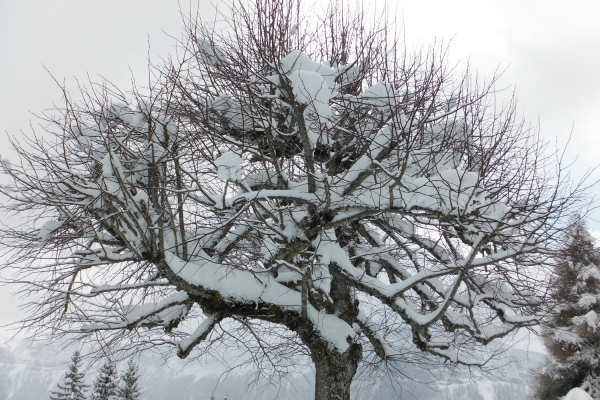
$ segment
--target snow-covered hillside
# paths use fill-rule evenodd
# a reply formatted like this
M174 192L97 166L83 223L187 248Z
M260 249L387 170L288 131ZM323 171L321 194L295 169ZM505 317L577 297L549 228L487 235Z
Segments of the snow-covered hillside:
M526 398L529 370L543 361L544 356L540 353L513 348L505 354L503 359L496 362L504 366L494 371L493 375L483 373L478 370L467 371L456 369L426 370L407 364L402 369L403 374L414 379L404 379L401 387L386 380L376 382L368 381L356 381L353 387L353 399L359 400L376 399L400 399L441 400L461 399L478 400L517 400ZM144 355L140 361L141 384L145 400L179 399L184 400L209 400L213 393L218 400L226 395L229 400L287 399L292 400L308 400L313 398L313 378L309 370L306 377L298 377L282 384L279 388L265 385L247 386L253 373L235 371L226 377L222 375L226 368L218 364L185 363L177 359L171 359L166 365L162 359ZM63 375L71 355L69 350L62 351L58 346L29 345L24 341L0 345L0 399L13 400L27 400L48 399L49 391ZM93 383L95 368L87 370L87 383Z

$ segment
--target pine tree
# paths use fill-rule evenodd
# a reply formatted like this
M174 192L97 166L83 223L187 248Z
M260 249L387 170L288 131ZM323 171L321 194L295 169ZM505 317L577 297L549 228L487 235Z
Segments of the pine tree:
M50 399L55 400L67 399L82 400L86 399L85 393L89 385L84 384L85 377L85 373L79 371L82 362L80 353L79 351L75 351L72 356L67 373L66 373L62 384L58 382L57 386L58 390L54 391L51 391Z
M558 399L574 387L582 387L595 399L600 399L600 328L600 274L600 252L594 247L594 240L580 218L575 216L565 236L565 247L554 270L554 276L551 282L551 305L547 322L543 325L542 338L551 356L551 361L536 372L534 385L534 398L544 400Z
M138 364L131 359L130 359L127 366L127 370L121 375L121 386L119 389L119 399L126 400L137 400L141 398L141 392L138 386L139 375L138 370Z
M97 378L94 384L94 388L92 398L92 400L116 400L118 395L117 374L116 365L109 359L100 370Z

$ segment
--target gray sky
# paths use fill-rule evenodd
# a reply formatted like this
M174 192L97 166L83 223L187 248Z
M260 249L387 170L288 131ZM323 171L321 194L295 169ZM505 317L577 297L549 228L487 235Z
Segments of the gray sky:
M540 123L542 135L563 146L573 129L573 134L566 158L571 161L578 157L574 170L574 176L598 164L596 153L600 143L600 26L596 21L600 11L600 1L593 0L556 1L520 0L430 0L426 1L398 1L398 19L405 22L408 45L430 44L437 40L452 40L451 57L455 62L463 62L469 57L472 66L483 78L491 76L498 67L502 70L508 67L500 82L501 86L516 88L520 111L533 123ZM0 131L19 137L21 129L27 130L33 114L52 107L53 102L60 103L61 93L43 65L73 92L77 91L75 77L86 83L88 73L94 80L100 74L122 88L130 88L131 71L139 82L146 80L148 45L153 60L172 51L174 42L163 31L174 36L180 36L181 26L178 1L124 0L1 0L0 6ZM0 288L0 300L5 306L0 312L0 323L13 319L16 314L5 288ZM207 0L200 8L208 19L213 19L214 11ZM0 153L10 155L4 133L0 138ZM384 2L364 0L369 7L381 6ZM590 226L600 231L600 223L591 221ZM189 2L181 1L182 7L189 8Z

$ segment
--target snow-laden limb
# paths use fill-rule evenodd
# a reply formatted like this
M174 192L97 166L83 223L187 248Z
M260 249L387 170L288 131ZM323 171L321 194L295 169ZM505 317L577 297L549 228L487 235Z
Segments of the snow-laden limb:
M205 292L219 293L224 299L233 303L243 303L250 307L255 306L257 313L259 309L259 304L264 304L270 307L275 306L285 311L297 312L302 309L301 295L278 282L270 275L258 276L251 271L237 270L231 270L227 266L209 261L209 257L205 255L206 262L185 262L169 252L166 256L166 262L175 276L198 290L198 293ZM308 311L308 318L310 323L318 336L343 352L349 347L348 338L354 339L355 334L350 325L335 315L320 312L310 305Z
M317 390L346 393L349 387L323 384L336 373L347 384L367 351L390 363L402 358L407 348L429 352L455 363L477 363L470 356L493 340L537 323L545 294L545 270L564 215L579 204L584 187L564 187L561 168L555 177L547 172L556 170L529 132L514 120L514 103L497 113L489 94L493 85L478 87L466 76L454 81L447 74L444 57L433 51L402 63L387 40L353 25L344 37L320 43L317 36L282 38L290 18L258 10L260 18L237 19L232 37L191 21L185 59L159 72L151 96L124 95L115 88L91 88L81 103L69 101L56 118L49 118L55 142L33 136L27 146L13 143L23 162L1 165L13 182L0 188L9 201L1 208L25 217L20 230L3 229L0 243L11 255L7 265L20 272L15 281L28 283L32 313L25 325L49 327L54 336L78 332L80 339L100 335L111 345L127 349L169 346L183 358L229 338L252 350L252 360L271 360L272 351L289 356L279 345L308 352L317 367ZM599 322L588 310L572 322L595 331ZM578 307L595 307L600 299L591 293L577 299ZM598 268L581 269L579 281L600 278ZM273 22L265 28L252 25L256 19Z
M195 331L186 338L181 340L177 342L178 352L178 356L181 358L186 358L194 348L196 346L209 335L214 326L223 318L219 318L219 316L209 316L197 327Z
M142 305L130 307L126 307L121 317L122 322L97 322L82 326L81 330L85 332L107 330L115 330L134 327L138 325L142 326L146 325L150 326L155 325L170 326L185 317L189 310L190 300L186 292L179 292L169 296L163 300L157 303L147 303Z
M138 289L159 286L168 286L171 284L167 281L157 282L144 282L132 284L105 285L101 285L92 289L90 292L91 295L94 295L106 292L114 292Z
M356 322L359 326L362 331L371 343L377 356L384 360L393 355L394 351L392 347L388 345L387 341L384 338L379 331L378 326L374 325L367 315L363 311L359 311L359 314L357 315Z

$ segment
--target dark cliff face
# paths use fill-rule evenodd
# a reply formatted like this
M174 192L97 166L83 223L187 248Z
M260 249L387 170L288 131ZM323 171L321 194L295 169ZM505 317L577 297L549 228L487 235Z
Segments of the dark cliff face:
M469 374L466 370L442 368L427 369L410 364L402 365L402 372L406 377L392 383L389 378L381 380L363 380L360 376L352 386L352 400L400 398L404 399L437 400L472 399L517 400L526 398L528 392L529 370L543 362L544 355L530 351L511 349L505 353L504 358L494 362L500 367L491 375L474 370ZM283 398L291 400L312 400L314 391L314 373L308 371L306 377L291 377L289 381L282 382L281 387L266 386L263 380L256 386L246 386L252 377L252 371L235 371L227 376L222 376L225 367L215 364L203 365L196 361L186 366L183 361L174 359L165 364L162 359L143 356L140 361L141 386L144 400L161 400L168 398L187 400L208 400L214 393L215 399L222 399L225 395L230 400L257 400ZM62 350L58 345L42 346L38 344L29 346L27 341L0 345L0 399L13 400L28 400L47 399L49 392L64 375L72 350ZM87 371L86 381L91 383L95 377L96 366Z

